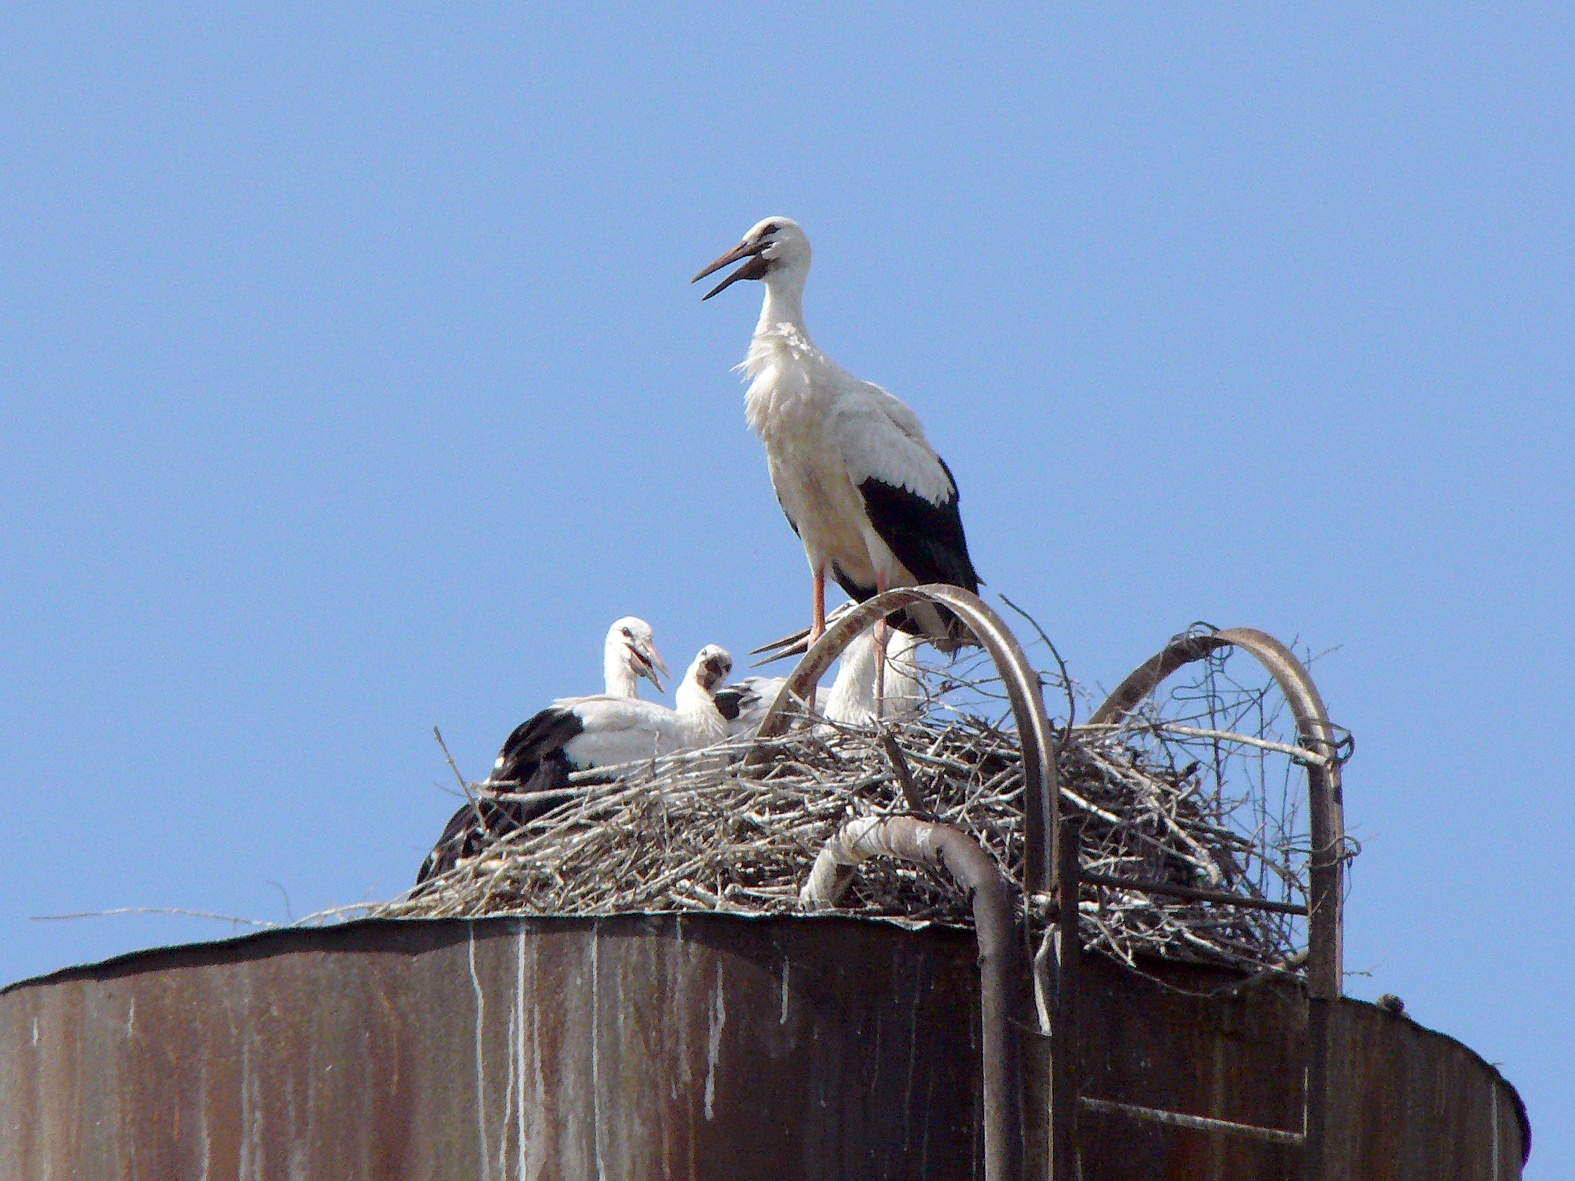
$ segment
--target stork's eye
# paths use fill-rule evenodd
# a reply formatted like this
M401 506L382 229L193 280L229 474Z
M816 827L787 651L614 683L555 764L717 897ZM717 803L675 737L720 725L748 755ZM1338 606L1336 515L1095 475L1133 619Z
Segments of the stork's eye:
M625 627L621 629L624 636L629 639L633 638L632 630L628 627Z

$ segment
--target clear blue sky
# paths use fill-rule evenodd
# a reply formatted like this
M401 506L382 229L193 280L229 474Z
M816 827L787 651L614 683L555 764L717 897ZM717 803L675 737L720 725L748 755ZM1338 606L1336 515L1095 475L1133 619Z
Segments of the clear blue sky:
M759 305L752 285L701 306L687 278L767 213L798 217L817 248L806 317L827 352L913 404L959 478L973 556L986 580L1034 610L1084 683L1111 685L1190 620L1259 627L1333 652L1316 669L1334 717L1357 733L1346 817L1363 844L1347 915L1352 994L1401 993L1414 1016L1499 1062L1528 1099L1538 1139L1530 1177L1553 1178L1575 1148L1568 901L1575 891L1570 771L1572 620L1575 22L1567 5L1510 14L1362 6L1113 15L1095 8L980 18L725 5L682 15L610 7L551 22L499 8L277 5L209 13L44 6L0 15L0 613L0 979L228 928L161 917L32 923L28 916L123 906L184 907L274 919L403 889L453 803L430 726L440 723L465 771L480 776L508 728L556 694L594 689L605 625L627 611L647 616L675 666L713 639L739 651L804 621L809 590L801 551L777 511L734 375Z

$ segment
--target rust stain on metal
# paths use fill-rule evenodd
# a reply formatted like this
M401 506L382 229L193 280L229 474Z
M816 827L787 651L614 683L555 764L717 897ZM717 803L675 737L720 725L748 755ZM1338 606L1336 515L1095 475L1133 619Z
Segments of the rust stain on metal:
M669 916L366 923L152 952L15 986L0 994L0 1176L11 1178L333 1177L338 1181L466 1178L950 1178L982 1176L977 965L973 932L899 927L857 920ZM1307 1001L1295 988L1275 985L1230 998L1188 998L1094 956L1081 965L1076 1066L1083 1095L1271 1129L1300 1127ZM1343 1077L1330 1109L1331 1177L1481 1181L1518 1178L1526 1134L1517 1096L1491 1067L1454 1041L1356 1001L1328 1002L1328 1036ZM1083 1111L1074 1137L1084 1178L1288 1176L1298 1171L1297 1148ZM1202 990L1234 981L1226 972L1157 967L1169 984ZM1043 1090L1048 1053L1040 1041L1026 1052L1028 1086Z
M1258 1128L1299 1131L1303 1124L1308 999L1300 989L1281 983L1231 997L1198 995L1230 985L1240 977L1224 970L1157 965L1153 982L1098 956L1086 956L1080 966L1078 1075L1083 1095ZM1322 1177L1374 1181L1508 1181L1519 1176L1530 1136L1517 1095L1492 1067L1454 1040L1355 1000L1325 1001L1332 1060L1340 1066L1339 1086L1332 1088ZM1080 1113L1075 1141L1085 1181L1135 1177L1214 1178L1301 1177L1304 1150L1292 1143L1268 1143L1230 1131L1168 1127L1108 1111Z
M13 1133L0 1136L0 1176L105 1178L288 1177L351 1179L548 1177L973 1176L979 1109L977 1055L966 1052L977 1017L977 972L972 932L910 932L846 920L758 921L673 916L374 923L157 952L16 987L0 997L0 1109Z

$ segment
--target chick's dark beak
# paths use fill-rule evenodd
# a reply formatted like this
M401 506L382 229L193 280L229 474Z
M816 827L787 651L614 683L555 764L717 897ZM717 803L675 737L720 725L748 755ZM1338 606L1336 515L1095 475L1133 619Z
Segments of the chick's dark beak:
M706 674L706 687L711 690L720 685L731 671L731 661L721 657L712 657L705 662L704 666Z
M703 296L703 301L709 299L740 279L762 279L769 270L770 262L764 258L762 253L768 243L761 241L752 243L745 241L720 257L697 274L690 282L695 283L739 259L749 259L744 264L725 278Z

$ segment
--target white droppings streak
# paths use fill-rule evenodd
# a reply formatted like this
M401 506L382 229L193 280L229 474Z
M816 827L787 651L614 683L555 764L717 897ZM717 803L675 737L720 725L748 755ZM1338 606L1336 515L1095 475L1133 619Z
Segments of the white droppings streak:
M262 1157L262 1144L263 1118L260 1099L260 1080L252 1071L251 1054L253 1030L243 1027L242 1035L241 1106L240 1114L242 1134L239 1153L238 1178L256 1181L263 1176Z
M603 1128L599 1074L600 1023L599 978L599 921L593 924L592 939L592 1072L593 1094L593 1148L598 1181L604 1181L606 1177L602 1154Z
M525 1036L526 1011L525 1004L525 923L516 923L516 952L515 1040L510 1071L511 1080L517 1077L519 1089L516 1134L517 1140L517 1175L520 1181L525 1181L527 1175L526 1158Z
M507 1010L508 1021L504 1046L507 1063L507 1070L505 1094L505 1106L501 1117L498 1156L498 1178L507 1178L508 1134L512 1121L516 1089L518 1084L516 1059L513 1051L516 1037L516 1010L512 1006Z
M32 1045L37 1046L39 1039L39 1031L38 1022L35 1017L32 1022Z
M490 1156L486 1126L486 1116L483 1031L484 1027L484 995L477 971L475 955L475 930L473 922L468 929L469 947L469 968L475 1001L475 1041L476 1105L480 1147L479 1158L482 1164L483 1178L490 1177Z
M707 1121L714 1119L714 1102L716 1067L719 1055L721 1037L726 1018L723 967L720 959L717 963L717 977L709 1017L707 1060L707 1074L705 1086L704 1114Z
M199 1137L202 1153L202 1170L199 1181L209 1181L211 1145L207 1119L208 1109L208 1066L206 1054L201 1058L200 1073L200 1101L198 1105L199 1121Z
M287 1140L287 1166L289 1181L310 1181L309 1162L309 1141L299 1128L295 1094L292 1090L288 1097L287 1122L288 1129Z
M133 1036L135 1013L135 999L133 995L130 1002L125 1027L125 1036L128 1040Z
M1491 1097L1492 1127L1492 1175L1493 1181L1499 1181L1500 1175L1500 1144L1498 1089L1496 1082L1490 1083Z
M781 1005L779 1021L779 1025L786 1025L788 1020L789 1004L789 987L790 961L784 956L782 969L781 992Z
M683 916L680 912L675 923L676 937L681 955L674 963L675 978L673 990L676 1001L672 1011L679 1014L688 1014L686 988L688 975L687 962L683 957ZM677 1061L679 1065L678 1077L671 1083L671 1097L676 1101L680 1079L685 1089L692 1084L692 1077L689 1065L687 1042L687 1021L681 1018L677 1022Z
M532 1126L537 1133L533 1139L534 1150L531 1161L531 1174L540 1177L546 1162L547 1128L546 1111L547 1105L545 1079L540 1033L540 1015L539 1006L533 1005L531 1011L532 1058L535 1084L535 1102L532 1108L531 1118ZM532 953L533 983L535 979L536 949L533 944Z

